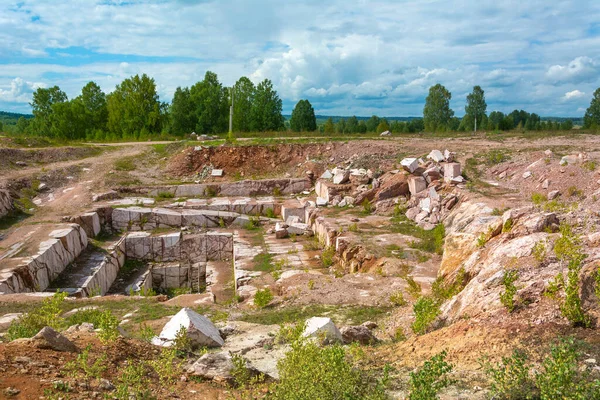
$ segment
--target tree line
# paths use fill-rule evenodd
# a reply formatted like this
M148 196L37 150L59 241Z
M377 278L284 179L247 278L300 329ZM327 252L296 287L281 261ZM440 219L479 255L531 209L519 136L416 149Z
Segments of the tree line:
M79 96L71 99L57 86L36 89L31 103L33 118L19 118L14 129L18 133L70 140L86 139L91 140L140 139L165 134L181 137L192 132L200 134L217 134L229 131L230 107L233 101L232 127L234 132L295 131L319 131L325 134L353 134L390 132L397 133L493 130L499 131L569 130L573 128L572 120L554 121L542 121L539 115L516 109L508 114L498 111L488 113L484 90L476 85L466 98L464 118L457 118L450 106L452 95L449 90L439 83L431 87L425 101L422 118L415 118L408 121L389 120L374 115L365 121L354 116L334 122L331 117L318 126L314 110L309 100L300 100L294 108L287 124L282 114L282 101L270 80L266 79L256 85L246 77L241 77L231 88L223 86L215 73L207 71L203 79L190 87L177 87L170 105L160 101L154 79L145 74L133 76L124 80L109 94L105 94L95 82L90 82L83 87ZM583 119L585 128L600 129L600 87L595 93Z

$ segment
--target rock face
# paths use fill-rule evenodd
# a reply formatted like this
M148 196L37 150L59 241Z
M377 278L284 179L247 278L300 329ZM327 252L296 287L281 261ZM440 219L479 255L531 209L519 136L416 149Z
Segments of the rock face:
M185 327L187 336L193 347L219 347L223 345L225 341L220 336L219 331L209 319L188 308L183 308L166 324L158 337L153 338L152 343L158 345L167 347L172 346L178 332Z
M45 327L37 333L31 340L30 338L32 344L37 348L44 349L51 349L56 351L67 352L79 352L76 346L64 336L53 329L49 327Z
M357 342L363 345L369 345L377 342L377 339L366 326L361 325L357 326L345 326L340 329L340 333L342 334L343 341L346 345L353 342Z
M1 218L9 213L13 208L13 204L12 199L8 191L3 189L0 189L0 218Z
M331 319L324 317L312 317L306 321L305 328L302 335L304 337L322 339L324 343L330 343L343 341L342 335Z
M212 380L217 383L226 384L230 384L234 383L234 379L232 373L234 366L231 355L225 352L218 352L216 353L208 353L199 358L193 365L189 367L188 372L194 376L198 376L207 379ZM260 373L246 361L246 367L252 376L256 376Z

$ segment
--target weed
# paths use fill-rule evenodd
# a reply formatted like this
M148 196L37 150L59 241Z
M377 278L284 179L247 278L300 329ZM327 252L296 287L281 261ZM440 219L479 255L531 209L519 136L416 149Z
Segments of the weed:
M353 223L348 226L348 231L351 232L358 232L359 230L357 223Z
M128 364L121 372L118 378L118 382L114 395L118 400L128 400L132 398L139 400L147 400L154 399L149 388L150 381L148 377L148 371L147 364L138 360L128 360Z
M509 269L505 270L502 281L504 289L500 294L500 301L506 308L509 312L513 312L516 306L514 297L518 288L513 283L518 279L518 271L515 269Z
M174 193L169 192L165 191L160 191L162 192L158 192L158 193L155 198L157 199L155 200L160 200L173 199L174 197Z
M414 298L417 298L421 296L421 292L422 290L421 285L414 280L415 279L408 275L404 277L404 278L408 285L408 291L410 295Z
M502 216L509 208L507 207L502 209L496 208L493 209L491 215L496 216Z
M538 392L534 382L529 373L528 357L526 353L516 348L510 357L503 357L501 363L493 365L487 361L481 362L486 374L491 381L490 391L493 398L512 400L526 400L538 398Z
M411 326L413 332L419 335L426 333L431 325L440 313L440 303L431 297L423 296L418 299L413 306L413 311L415 315L415 320Z
M598 300L600 300L600 266L598 266L596 271L595 274L595 286L594 288L595 294Z
M399 290L390 295L389 300L394 306L398 306L401 307L407 305L407 301L404 299L403 292Z
M156 336L156 334L152 328L144 323L140 325L137 333L137 337L143 341L147 342L151 342L152 338Z
M595 171L597 166L595 161L588 160L582 164L582 168L583 168L591 172Z
M365 198L362 203L361 205L363 209L363 213L368 215L372 213L372 206L369 200Z
M248 222L245 223L243 227L247 230L256 230L260 228L260 219L257 217L250 217Z
M132 171L136 169L136 166L132 158L124 158L117 160L115 163L115 169L118 171Z
M564 287L564 278L562 273L558 273L553 279L549 281L548 285L544 292L544 296L557 300L559 291Z
M107 368L107 358L105 354L103 354L92 362L90 359L90 355L91 345L87 345L74 361L68 362L65 366L65 370L71 375L76 376L81 373L82 373L87 380L93 378L97 379L101 378L102 374Z
M321 256L321 260L322 266L326 268L331 267L334 263L335 247L331 246L322 251Z
M217 191L214 187L210 186L207 186L204 190L204 196L209 197L209 198L214 197L217 195Z
M502 163L503 162L508 161L511 155L507 154L506 150L490 150L485 156L485 163L489 166Z
M540 205L546 202L547 198L544 194L536 192L534 192L533 194L532 192L531 198L532 202L536 205Z
M296 340L300 339L305 327L305 322L297 322L293 324L281 324L275 338L275 342L280 344L291 343L295 342Z
M193 350L193 346L191 341L187 333L187 329L183 326L177 331L174 339L172 347L176 351L178 355L185 355Z
M547 244L545 240L539 240L534 246L532 252L534 259L539 263L537 264L542 264L546 258L547 254Z
M578 343L571 337L561 339L559 342L552 345L550 351L550 356L545 358L542 364L542 370L536 377L536 382L540 391L541 399L595 399L600 397L600 381L591 382L588 371L581 372L578 366L577 362L581 354Z
M514 224L513 220L509 218L504 223L502 227L502 231L503 233L510 232Z
M447 375L452 371L453 366L445 361L447 351L443 351L426 361L418 371L410 373L410 379L409 384L410 392L408 398L410 400L428 400L439 399L438 395L439 391L454 383Z
M278 197L282 195L281 189L280 188L276 186L273 190L272 192L274 197L275 196Z
M10 341L20 338L26 338L31 337L38 333L43 327L48 326L57 330L63 328L66 324L64 319L60 317L62 311L62 305L68 293L62 292L56 292L53 296L43 300L41 306L28 313L25 314L11 324L7 332L7 339Z
M567 195L570 197L583 197L583 191L579 189L575 186L570 186L567 190Z
M315 281L311 279L310 279L307 284L309 290L313 290L315 287Z
M270 289L269 288L265 288L257 291L254 298L254 305L261 309L265 307L272 301L274 297Z
M181 365L180 363L176 361L177 357L177 350L174 348L163 348L158 359L150 361L149 363L156 373L162 386L170 386L175 383L180 373Z
M267 208L265 212L265 216L269 218L275 218L276 216L274 211L273 208Z
M406 340L406 336L402 327L397 327L399 328L396 328L392 337L392 341L398 343L396 342L401 342Z
M345 399L361 399L382 400L386 398L385 387L387 380L387 369L382 380L376 380L364 371L351 364L343 347L339 345L321 347L313 341L297 341L291 344L291 349L278 364L280 379L278 383L273 386L273 400L293 400L316 399L324 400Z

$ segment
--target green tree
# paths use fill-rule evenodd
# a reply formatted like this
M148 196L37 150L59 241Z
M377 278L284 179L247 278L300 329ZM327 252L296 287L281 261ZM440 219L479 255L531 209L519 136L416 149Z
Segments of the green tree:
M282 113L282 102L277 93L273 88L272 82L266 79L258 84L252 105L251 122L252 129L258 131L278 131L284 128L285 125Z
M475 133L477 130L477 123L479 122L481 126L486 126L482 124L482 123L486 115L487 103L486 105L484 90L479 86L474 86L472 92L467 97L467 103L465 107L465 118L467 122L465 125L468 126L473 126Z
M0 132L3 132L4 126L3 128L3 124L0 120Z
M342 134L347 132L347 124L345 119L343 118L342 118L337 122L336 127L336 133L340 133Z
M177 87L174 94L170 108L170 133L180 136L191 133L195 129L197 121L194 105L191 100L189 88L185 87L183 88Z
M53 105L57 103L67 102L67 96L57 85L50 88L38 88L33 94L33 98L30 104L32 108L32 112L34 116L30 129L34 134L42 136L51 136Z
M17 121L16 126L16 132L22 134L26 133L28 130L30 124L30 120L25 118L26 117L21 116Z
M446 129L454 113L450 108L451 93L441 84L436 84L429 89L429 93L426 99L423 114L424 125L426 130L433 132Z
M311 104L308 100L300 100L293 109L290 120L290 126L292 130L296 132L305 131L316 131L316 120L313 108Z
M346 129L348 133L358 133L359 129L358 124L359 124L358 120L356 116L349 117L346 123Z
M584 128L596 128L600 126L600 87L594 91L593 97L588 108L585 113L584 118Z
M106 95L96 83L90 80L82 89L82 92L80 96L75 99L80 103L83 109L84 116L83 119L85 125L85 129L87 133L106 130L108 118L108 112L106 99ZM79 105L74 108L79 108Z
M83 138L85 135L86 124L85 126L85 113L83 104L75 99L70 101L57 103L53 104L52 109L50 131L52 137L60 138L70 140L75 140Z
M190 90L190 96L194 107L197 120L196 125L196 132L205 134L220 133L228 130L228 121L229 99L226 90L218 80L217 74L207 70L205 74L204 80L193 85Z
M254 100L256 88L252 82L246 77L241 77L235 84L233 88L234 109L233 114L233 131L246 132L251 130L252 105Z
M126 79L118 85L112 93L107 96L108 120L107 126L109 131L120 137L129 137L138 138L146 135L160 132L162 119L161 112L161 106L154 79L144 74L142 76L136 75Z
M324 133L328 134L332 134L335 133L335 126L331 117L329 117L325 123L324 126Z
M374 115L372 115L366 123L368 133L369 132L374 132L377 130L377 126L378 126L380 122L380 118L378 116Z
M380 133L391 130L387 120L385 118L381 120L376 129L376 133Z
M367 126L365 121L364 120L360 120L362 121L359 121L357 127L356 132L359 133L363 134L367 132Z

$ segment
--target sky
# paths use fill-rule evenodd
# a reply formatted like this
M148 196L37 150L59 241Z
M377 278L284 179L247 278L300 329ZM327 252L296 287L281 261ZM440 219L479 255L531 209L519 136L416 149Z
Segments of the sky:
M489 112L522 109L545 116L582 116L600 82L600 0L551 1L545 0L376 1L330 0L175 0L171 1L105 0L0 1L0 110L27 113L33 92L38 88L58 85L71 98L76 97L86 83L93 80L108 93L122 80L136 74L146 73L155 79L161 100L169 103L177 86L190 86L202 79L207 70L215 72L224 85L230 86L242 75L257 83L266 78L271 80L283 101L283 112L289 113L299 99L308 99L320 115L395 116L421 116L429 87L439 82L452 92L451 107L459 117L463 115L466 96L475 84L484 88Z

